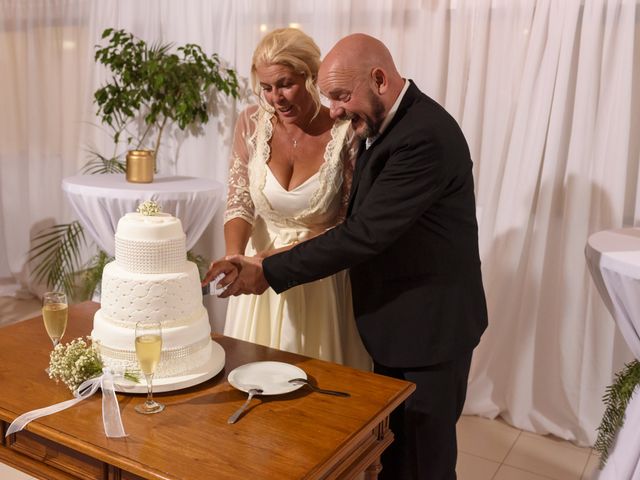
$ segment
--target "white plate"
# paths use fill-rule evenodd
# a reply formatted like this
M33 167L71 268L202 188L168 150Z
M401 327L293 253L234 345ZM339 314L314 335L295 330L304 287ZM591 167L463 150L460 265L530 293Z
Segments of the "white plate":
M292 384L288 381L295 378L307 378L307 374L301 369L294 365L286 363L271 361L256 362L250 363L238 367L229 373L228 378L229 383L234 387L247 393L249 389L257 387L263 390L262 395L273 395L282 394L294 391L300 388L303 384Z
M225 362L225 351L218 343L212 340L210 343L211 347L211 355L208 362L197 369L186 375L153 379L153 392L158 393L178 390L190 387L204 382L215 376L223 369ZM147 393L146 383L143 376L138 384L128 380L120 380L114 385L116 391L123 393Z

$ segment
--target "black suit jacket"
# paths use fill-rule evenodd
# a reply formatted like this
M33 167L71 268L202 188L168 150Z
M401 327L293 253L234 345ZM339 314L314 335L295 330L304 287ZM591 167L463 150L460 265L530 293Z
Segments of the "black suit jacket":
M277 292L333 274L343 269L350 269L355 317L364 344L375 361L385 366L407 368L425 366L450 360L474 349L487 325L487 313L480 269L471 158L466 141L457 123L439 104L422 93L412 82L389 126L370 148L361 152L357 160L347 219L340 225L286 252L266 258L263 263L264 273L269 284Z

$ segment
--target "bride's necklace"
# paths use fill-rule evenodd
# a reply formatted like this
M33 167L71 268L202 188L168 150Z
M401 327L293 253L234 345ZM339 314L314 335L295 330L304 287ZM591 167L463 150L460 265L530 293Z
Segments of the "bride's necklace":
M294 137L286 128L283 123L280 123L280 127L286 137L290 140L292 149L297 149L300 142L307 132L300 127L298 135ZM317 117L313 117L309 123L308 127L309 129L314 122Z
M281 129L286 137L290 140L291 145L293 149L297 149L298 146L300 141L305 134L304 130L300 130L299 134L295 137L288 132L285 127L281 125Z

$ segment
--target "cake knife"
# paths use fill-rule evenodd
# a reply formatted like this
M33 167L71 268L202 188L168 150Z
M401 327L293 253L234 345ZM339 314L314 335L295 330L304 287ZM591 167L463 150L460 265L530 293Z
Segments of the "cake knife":
M203 286L202 287L202 295L214 295L218 296L226 290L230 284L220 288L217 286L219 281L224 278L225 274L223 272L217 276L209 283Z

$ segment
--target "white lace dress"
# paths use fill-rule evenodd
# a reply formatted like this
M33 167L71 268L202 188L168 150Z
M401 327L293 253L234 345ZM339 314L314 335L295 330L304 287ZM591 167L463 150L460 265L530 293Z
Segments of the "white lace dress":
M267 165L270 157L269 143L273 130L271 114L258 107L250 107L241 114L236 128L229 177L229 192L224 222L240 217L252 225L252 233L245 254L253 256L256 252L278 248L302 241L333 226L341 220L341 215L346 209L347 188L342 187L351 178L345 167L351 159L347 137L349 122L335 122L331 132L331 138L326 147L322 167L302 185L288 191L280 185ZM363 369L371 369L371 361L363 346L356 328L351 301L351 290L347 271L317 281L298 286L277 295L270 287L261 295L245 295L229 298L224 335L284 350Z

